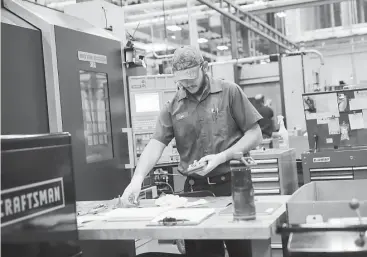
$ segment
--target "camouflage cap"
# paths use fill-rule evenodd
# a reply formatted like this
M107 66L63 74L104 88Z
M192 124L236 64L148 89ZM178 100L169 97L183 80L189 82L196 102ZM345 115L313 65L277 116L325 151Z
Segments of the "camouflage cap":
M192 79L196 79L199 74L200 65L204 62L201 52L196 48L192 46L182 46L176 50L173 57L172 66L172 70L175 76L176 81L177 80Z

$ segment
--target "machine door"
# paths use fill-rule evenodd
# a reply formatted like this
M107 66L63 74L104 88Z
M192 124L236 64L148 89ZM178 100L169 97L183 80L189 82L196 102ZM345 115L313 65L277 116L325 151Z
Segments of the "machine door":
M122 76L121 49L120 42L109 39L55 26L55 32L59 78L63 131L72 133L72 141L75 170L77 200L102 200L111 199L122 193L130 179L130 171L124 168L129 162L128 144L127 133L122 133L122 129L127 127L126 120L126 111Z

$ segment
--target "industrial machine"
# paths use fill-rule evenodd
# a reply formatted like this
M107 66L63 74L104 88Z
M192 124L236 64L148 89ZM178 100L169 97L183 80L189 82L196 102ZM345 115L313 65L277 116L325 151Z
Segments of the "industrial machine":
M168 102L172 100L177 90L176 86L173 79L173 75L157 75L153 76L131 76L128 78L132 127L133 131L134 147L134 157L137 163L143 150L154 134L157 120L160 111ZM157 164L178 164L179 158L174 138L169 145L165 149L160 159Z
M130 168L133 168L132 147L128 147L128 141L132 142L130 125L128 121L127 88L123 81L124 72L123 63L124 58L120 40L104 29L97 28L83 20L30 2L17 0L4 0L2 10L2 54L2 76L1 80L2 92L1 106L2 110L1 121L2 135L67 132L71 133L72 159L75 175L76 201L91 200L109 200L121 195L131 179ZM135 241L75 241L75 237L70 236L69 240L82 249L84 256L135 256ZM41 247L47 247L51 251L61 253L45 255L56 257L72 257L54 249L64 248L58 243L51 244L43 242ZM40 163L58 159L45 153L42 158L38 157ZM32 233L33 238L38 238L38 233ZM32 254L18 254L17 256L29 256ZM30 180L32 174L23 177ZM46 221L52 223L56 219L49 219ZM19 176L14 180L21 180Z
M27 1L4 0L4 8L9 17L14 17L12 25L1 25L6 28L2 38L2 62L10 65L2 65L2 74L6 74L2 79L2 90L9 99L2 98L2 127L5 134L18 133L42 133L67 131L72 135L73 163L75 170L76 194L77 200L100 200L111 199L122 193L130 180L132 164L132 147L128 147L128 142L133 140L127 122L128 113L127 98L124 92L122 60L124 60L120 40L116 38L108 31L94 27L83 20ZM14 112L21 113L18 117Z
M1 177L1 227L2 255L7 257L16 256L28 256L32 257L41 256L74 256L81 251L77 246L64 243L62 251L64 255L60 255L60 250L54 251L47 247L50 243L55 242L61 243L78 239L76 215L76 199L74 180L74 170L72 165L71 138L67 132L58 134L20 135L1 136L1 160L2 164Z
M305 184L311 181L328 180L342 180L367 179L367 89L351 89L349 90L344 90L314 93L303 94L303 100L308 136L310 151L302 154L302 160L304 179Z
M160 110L175 96L177 89L173 79L173 75L164 75L138 76L129 76L128 80L129 98L133 140L134 158L134 163L137 164L139 158L145 147L155 132L156 125ZM184 179L177 171L177 166L180 160L180 157L176 147L174 138L164 150L161 157L153 170L148 175L143 184L144 188L156 185L158 194L165 193L171 194L180 190L184 183Z
M348 181L317 181L309 183L303 186L293 194L286 204L287 219L287 223L281 224L276 231L282 235L283 249L283 257L308 257L312 256L323 257L361 257L367 255L366 233L367 227L364 221L367 211L367 207L366 203L367 193L366 180L350 180Z
M3 8L1 8L1 62L6 65L1 65L1 135L18 134L40 134L49 132L44 66L42 55L42 36L40 31L35 27Z

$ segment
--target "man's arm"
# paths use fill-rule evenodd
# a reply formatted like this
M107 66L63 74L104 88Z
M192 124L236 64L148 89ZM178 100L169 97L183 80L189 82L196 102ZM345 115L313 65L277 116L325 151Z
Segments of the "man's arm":
M166 146L170 143L174 136L173 128L172 123L171 116L169 110L169 104L166 104L164 108L161 111L158 119L156 125L156 129L155 133L153 137L144 149L141 155L133 176L132 181L136 181L142 183L144 179L147 175L154 167L158 161L162 154Z
M262 133L258 121L262 119L262 117L251 103L241 88L237 85L234 87L230 88L230 108L232 116L236 122L239 128L243 131L244 135L238 142L231 147L221 153L222 157L226 161L233 159L234 155L239 152L246 153L255 148L262 142Z
M262 135L260 127L256 122L251 128L247 130L241 139L235 144L231 147L224 151L220 153L223 157L223 160L226 161L233 159L236 153L242 152L243 153L247 153L261 144L262 140Z
M154 167L158 161L161 156L166 145L159 141L155 139L151 139L147 145L144 149L141 155L133 176L132 180L138 181L140 185L141 184L147 175Z

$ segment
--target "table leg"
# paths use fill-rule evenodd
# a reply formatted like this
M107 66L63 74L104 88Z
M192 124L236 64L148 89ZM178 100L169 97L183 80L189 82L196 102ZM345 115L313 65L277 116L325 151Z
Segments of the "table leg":
M271 243L271 239L266 239L268 240L252 240L252 257L271 257L272 255Z
M290 255L289 256L287 245L288 247L289 234L282 234L281 239L282 237L282 245L283 257L289 257Z

